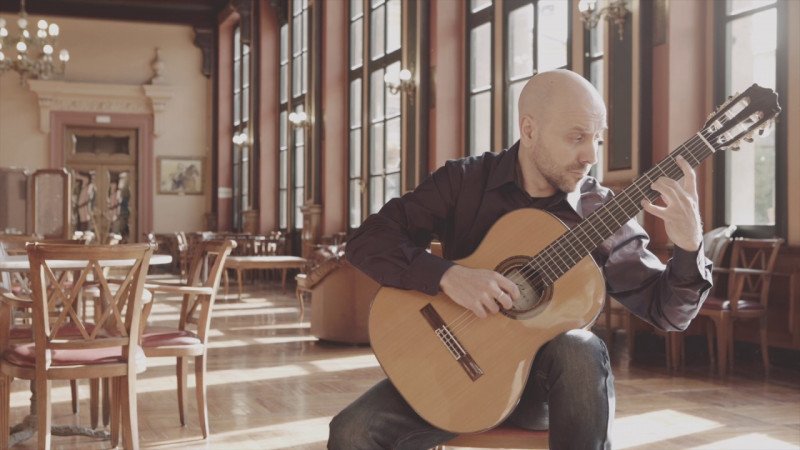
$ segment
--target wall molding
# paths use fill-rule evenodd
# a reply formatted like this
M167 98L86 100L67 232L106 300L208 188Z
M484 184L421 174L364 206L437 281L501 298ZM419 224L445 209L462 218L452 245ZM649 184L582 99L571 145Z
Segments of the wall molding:
M69 112L116 113L133 114L149 114L153 115L154 135L158 136L163 128L163 114L169 101L174 95L173 87L164 85L130 85L39 80L28 80L29 89L37 95L38 99L40 118L40 131L46 134L50 133L51 112L61 111Z

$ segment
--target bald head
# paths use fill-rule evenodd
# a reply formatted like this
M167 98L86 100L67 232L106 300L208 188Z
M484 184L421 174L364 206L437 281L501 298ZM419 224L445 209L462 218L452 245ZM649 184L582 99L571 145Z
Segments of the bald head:
M558 191L571 192L577 188L578 183L598 160L599 143L606 127L606 110L604 102L595 88L584 78L568 70L555 70L537 74L529 80L522 90L519 101L519 124L520 130L519 159L526 191L533 197L549 196Z
M572 71L561 69L538 73L528 81L522 90L519 100L519 116L521 120L525 115L537 122L546 121L560 116L565 113L587 113L605 123L606 111L604 101L593 85L584 78Z

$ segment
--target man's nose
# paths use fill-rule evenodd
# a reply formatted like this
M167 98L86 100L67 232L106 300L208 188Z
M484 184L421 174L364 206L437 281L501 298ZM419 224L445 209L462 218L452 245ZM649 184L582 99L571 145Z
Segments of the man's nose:
M582 164L595 165L598 161L598 152L599 146L598 142L593 140L589 145L584 146L580 155L580 161Z

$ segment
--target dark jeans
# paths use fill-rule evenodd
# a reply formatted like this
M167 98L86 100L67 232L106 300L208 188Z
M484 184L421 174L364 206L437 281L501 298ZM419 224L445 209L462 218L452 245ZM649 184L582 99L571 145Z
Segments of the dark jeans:
M526 387L521 397L520 403L504 423L532 430L549 430L550 449L573 449L582 450L610 448L610 428L614 415L615 401L613 381L607 350L602 340L590 332L583 330L574 330L558 336L541 348L534 361ZM335 450L350 450L401 449L418 450L432 448L452 438L455 434L434 428L416 414L388 380L383 380L334 417L330 425L328 448Z

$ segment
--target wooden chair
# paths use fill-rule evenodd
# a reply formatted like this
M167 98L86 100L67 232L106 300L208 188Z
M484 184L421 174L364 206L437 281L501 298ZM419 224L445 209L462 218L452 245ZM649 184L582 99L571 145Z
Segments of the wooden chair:
M34 380L39 442L39 449L49 448L51 423L50 380L112 377L113 400L111 436L111 446L118 446L121 429L124 425L124 443L127 448L138 448L138 428L136 386L136 374L146 370L146 360L141 347L137 343L139 338L143 287L153 248L145 244L118 246L75 246L37 243L27 245L31 269L34 343L8 346L6 341L0 361L0 403L3 409L0 415L0 450L8 445L10 385L13 378ZM89 277L99 282L107 300L103 314L96 323L87 322L77 313L76 304L83 286ZM116 291L116 295L112 295L100 264L109 260L126 260L128 273ZM76 267L86 262L72 286L66 289L54 274L53 263L74 260ZM57 317L50 317L50 305L60 300L62 307ZM8 317L2 313L0 329L6 329Z
M531 431L513 427L501 426L491 430L480 433L460 435L437 447L436 450L444 450L449 446L489 449L549 449L549 435L548 431Z
M185 427L185 402L187 382L188 358L194 357L197 406L201 431L205 439L209 434L205 379L208 336L213 308L226 258L236 246L235 241L229 240L208 241L197 244L186 285L169 285L149 284L145 286L154 292L183 295L179 324L177 328L166 328L146 327L142 334L142 345L147 357L173 357L177 358L176 369L179 415L181 425ZM201 279L204 265L213 257L213 264L204 283ZM189 324L196 325L196 331L189 331ZM147 315L152 305L148 305L145 310Z
M705 255L712 263L714 268L726 265L729 246L737 229L737 225L730 225L716 228L704 234L703 239L703 247ZM668 369L675 370L683 367L685 353L684 348L684 333L678 332L665 332L654 329L657 334L664 336L666 364ZM635 328L633 315L627 312L624 319L628 340L628 354L632 356L635 350ZM715 285L718 280L714 279Z
M708 326L709 350L713 364L714 360L713 341L718 345L716 350L719 374L723 377L733 365L733 325L734 321L753 320L760 320L760 344L765 373L769 373L769 361L767 335L767 307L771 280L780 247L783 243L783 239L748 239L738 238L733 241L729 267L714 267L716 289L706 300L701 309L699 315L710 319L714 327Z
M50 239L44 240L34 235L15 235L11 236L0 236L0 255L19 255L26 254L26 242L43 242L51 244L73 244L82 245L86 242L78 239ZM30 291L28 278L26 274L18 272L10 274L1 274L0 287L8 286L7 290L16 296L29 297ZM11 319L11 328L9 336L9 343L18 344L33 342L33 332L29 323L25 326L20 326ZM72 407L73 413L78 414L78 385L77 380L70 380L72 399ZM26 316L30 316L32 302L15 302L13 308ZM64 278L63 283L68 283Z

